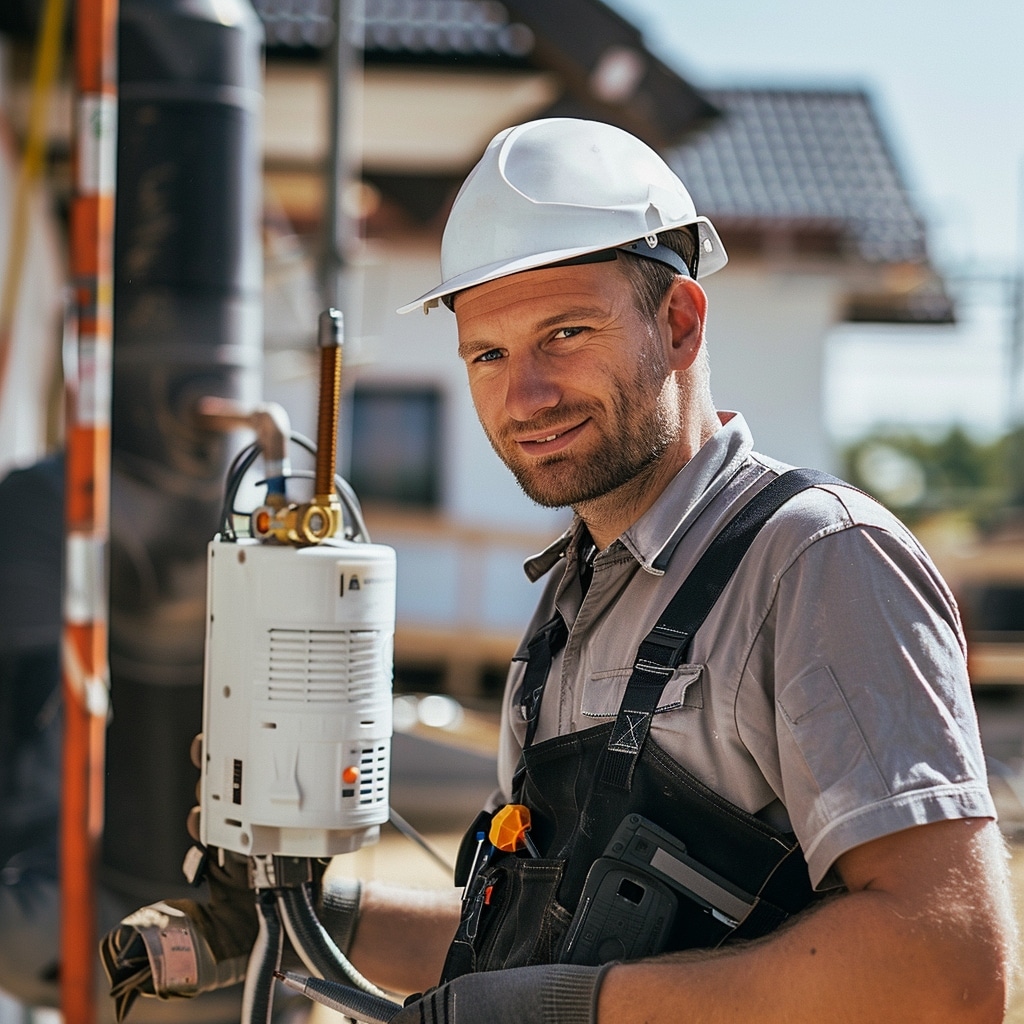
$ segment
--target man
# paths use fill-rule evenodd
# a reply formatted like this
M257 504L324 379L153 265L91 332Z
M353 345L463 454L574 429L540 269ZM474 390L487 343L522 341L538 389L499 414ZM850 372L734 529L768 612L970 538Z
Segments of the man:
M398 991L429 990L398 1013L397 1024L782 1021L1000 1021L1003 1017L1015 939L1003 848L994 818L966 675L962 633L950 594L923 552L902 526L870 499L837 481L815 478L768 517L691 636L657 623L707 548L787 467L756 453L742 417L713 407L705 346L706 296L697 279L725 265L725 247L673 173L647 146L610 125L549 118L497 135L455 199L442 246L443 283L401 311L445 301L456 317L461 355L482 427L527 494L542 505L571 506L577 515L568 534L526 566L530 576L548 580L504 694L497 805L519 803L531 810L533 852L491 853L468 879L463 902L364 885L350 948L352 962L378 983ZM639 960L627 929L592 932L571 919L603 898L588 879L618 870L614 850L622 829L640 828L707 901L669 892L673 923ZM612 897L647 896L622 884Z

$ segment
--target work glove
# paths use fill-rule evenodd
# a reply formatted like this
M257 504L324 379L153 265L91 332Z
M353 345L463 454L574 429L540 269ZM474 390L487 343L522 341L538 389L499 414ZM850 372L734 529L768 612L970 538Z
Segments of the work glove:
M554 964L466 974L419 997L413 997L398 1014L391 1019L390 1024L498 1024L595 1024L597 1017L597 1001L600 984L610 964L597 967L563 964Z
M186 998L241 982L258 930L253 891L249 888L247 859L225 851L217 851L222 855L212 859L207 869L210 897L208 903L185 899L163 901L142 908L127 917L100 941L100 956L111 987L117 1020L122 1021L139 994L163 999Z
M246 859L222 850L226 865L207 869L211 897L208 903L189 900L166 900L142 908L127 917L101 940L100 956L111 987L117 1020L122 1021L139 995L164 999L187 998L242 982L258 930L254 892L248 887ZM322 886L317 915L344 955L348 953L358 918L361 887L357 879L331 879Z

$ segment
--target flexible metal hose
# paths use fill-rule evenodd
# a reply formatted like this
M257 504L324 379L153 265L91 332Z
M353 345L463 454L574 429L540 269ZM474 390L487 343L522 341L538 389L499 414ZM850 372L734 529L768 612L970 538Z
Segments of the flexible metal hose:
M284 937L276 901L272 891L262 891L256 895L256 907L259 924L259 931L248 962L243 993L241 1024L270 1024L272 1012L274 988L274 972L279 969Z
M360 974L338 947L317 917L310 885L303 886L277 890L278 909L293 947L306 966L315 976L352 985L384 1000L389 996Z

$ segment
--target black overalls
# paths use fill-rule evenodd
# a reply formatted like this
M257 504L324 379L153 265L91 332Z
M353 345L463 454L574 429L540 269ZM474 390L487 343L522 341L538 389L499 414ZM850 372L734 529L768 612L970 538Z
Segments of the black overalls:
M532 638L520 699L527 722L526 740L513 782L512 801L529 807L532 820L531 836L540 856L495 852L468 882L460 925L445 965L442 981L467 973L565 960L568 932L590 868L604 853L628 815L637 815L673 835L691 859L745 895L746 911L730 916L683 895L660 951L716 946L726 941L766 934L815 898L803 854L793 834L780 832L714 793L667 755L647 733L663 688L760 527L790 496L816 483L839 482L820 473L795 469L764 487L719 533L641 645L615 721L533 744L543 687L553 658L565 643L568 630L557 615ZM464 883L478 829L486 825L481 817L467 835L460 855L456 884ZM601 940L599 962L622 958L620 937L612 933Z

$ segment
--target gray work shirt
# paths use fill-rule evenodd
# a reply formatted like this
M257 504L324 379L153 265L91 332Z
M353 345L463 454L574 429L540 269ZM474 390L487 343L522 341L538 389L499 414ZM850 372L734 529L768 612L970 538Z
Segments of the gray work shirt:
M849 487L816 486L791 499L760 533L694 640L689 664L680 665L665 690L649 734L677 762L735 805L795 831L807 859L813 884L819 887L838 856L859 844L916 825L953 818L995 817L966 670L964 639L954 599L925 552L903 525L876 502ZM552 572L526 637L559 610L570 630L567 645L551 666L535 742L614 719L640 643L715 534L748 499L787 467L752 451L752 440L742 416L722 413L723 426L678 474L650 510L594 560L593 578L582 605L577 558L582 525L578 520L561 540L526 563L527 574L537 580L562 561L561 571ZM515 661L505 690L498 769L501 792L508 795L526 729L516 699L525 665Z

